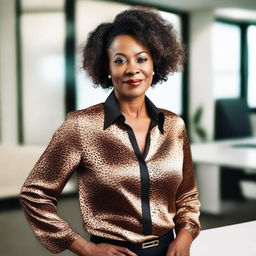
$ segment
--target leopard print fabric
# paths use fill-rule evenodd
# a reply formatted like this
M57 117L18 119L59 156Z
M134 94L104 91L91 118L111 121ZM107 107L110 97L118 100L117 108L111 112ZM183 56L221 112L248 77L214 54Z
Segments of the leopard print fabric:
M78 177L79 197L83 227L90 234L116 240L123 240L133 242L142 242L156 238L168 232L171 228L175 228L176 234L181 229L187 229L195 239L200 230L198 190L195 181L189 143L183 120L178 116L168 110L160 109L164 114L164 134L160 132L157 126L153 127L150 132L150 144L148 153L145 159L150 177L150 212L152 220L152 235L142 235L141 185L139 165L126 130L118 123L114 123L104 130L104 104L101 103L86 109L70 112L61 126L54 134L49 144L27 178L20 192L20 200L28 222L37 239L51 252L58 253L68 248L73 241L81 236L70 227L68 223L57 215L57 199L74 171Z

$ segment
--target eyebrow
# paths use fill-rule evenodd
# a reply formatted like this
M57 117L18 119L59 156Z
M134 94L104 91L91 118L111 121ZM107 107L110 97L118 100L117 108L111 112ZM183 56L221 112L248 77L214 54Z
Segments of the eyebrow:
M126 54L122 53L118 53L120 52L116 53L113 57L115 57L117 55L121 55L125 57L126 57ZM138 55L142 53L145 53L149 54L149 52L147 51L142 51L140 52L135 54L134 56Z

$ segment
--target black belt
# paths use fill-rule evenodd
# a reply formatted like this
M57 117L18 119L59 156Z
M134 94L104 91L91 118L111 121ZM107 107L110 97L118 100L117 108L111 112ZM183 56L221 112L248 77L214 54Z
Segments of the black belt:
M172 228L169 232L162 236L156 239L149 240L142 243L133 243L125 241L115 240L110 239L92 235L90 237L90 241L97 244L100 243L107 243L119 246L125 247L129 249L132 248L136 250L151 248L152 247L169 245L174 239L173 229Z

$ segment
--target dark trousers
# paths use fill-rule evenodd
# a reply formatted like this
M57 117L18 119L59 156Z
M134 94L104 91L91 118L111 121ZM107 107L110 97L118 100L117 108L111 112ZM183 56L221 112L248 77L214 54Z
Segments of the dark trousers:
M129 243L129 242L113 240L100 237L96 236L91 236L90 241L96 243L96 244L101 243L107 243L125 247L137 254L139 256L166 256L169 244L174 240L174 236L173 231L172 229L171 231L157 239L149 240L151 241L146 241L147 243L153 241L158 240L159 245L146 248L142 249L142 243L138 244Z

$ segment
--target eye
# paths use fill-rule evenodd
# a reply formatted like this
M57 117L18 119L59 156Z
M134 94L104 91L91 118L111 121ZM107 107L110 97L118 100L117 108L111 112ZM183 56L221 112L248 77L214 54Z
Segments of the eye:
M139 57L137 60L138 63L143 63L147 61L148 59L145 57Z
M118 58L114 60L114 63L117 64L123 64L127 62L125 59L121 58Z

